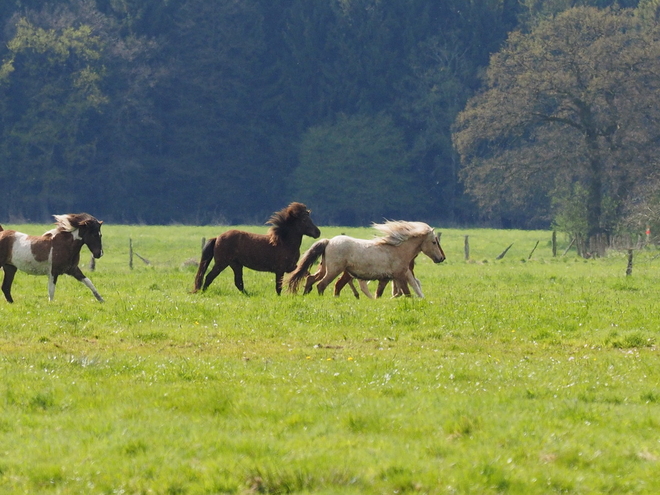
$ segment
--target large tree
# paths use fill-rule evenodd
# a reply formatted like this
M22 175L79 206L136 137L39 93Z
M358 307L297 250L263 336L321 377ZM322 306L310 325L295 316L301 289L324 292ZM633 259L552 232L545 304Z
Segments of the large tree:
M562 210L576 207L583 209L587 236L610 231L633 187L652 167L660 133L660 109L657 104L657 95L660 88L660 44L657 27L644 25L631 9L616 10L588 8L574 8L541 22L530 33L513 32L503 49L492 57L487 72L484 90L472 99L456 121L454 142L463 163L462 176L468 190L485 209L501 216L513 215L523 207L527 213L547 214L552 202Z

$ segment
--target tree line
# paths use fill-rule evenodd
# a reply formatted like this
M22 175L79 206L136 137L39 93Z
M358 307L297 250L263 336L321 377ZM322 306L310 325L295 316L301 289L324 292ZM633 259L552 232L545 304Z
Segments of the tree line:
M318 222L358 226L385 218L414 218L452 226L484 222L505 227L548 227L551 222L590 233L610 228L654 195L649 172L653 154L655 113L648 110L654 85L652 54L631 53L629 45L655 47L656 0L582 0L241 0L65 0L59 1L9 0L1 4L0 81L0 216L8 221L45 221L54 213L84 210L111 222L260 223L290 200L306 202ZM568 57L543 67L539 51L572 50L552 45L572 33L581 63L600 62L591 90L580 88L582 99L543 92L570 76L560 65L577 63ZM586 27L591 22L604 24L595 31ZM600 35L599 47L588 37Z

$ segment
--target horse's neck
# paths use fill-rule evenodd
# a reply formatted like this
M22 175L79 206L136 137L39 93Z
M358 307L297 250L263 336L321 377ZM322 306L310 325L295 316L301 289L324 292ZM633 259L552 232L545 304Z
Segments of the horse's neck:
M55 245L59 244L63 247L68 244L70 246L68 250L71 256L74 256L79 254L84 244L83 239L79 235L75 235L77 231L73 233L69 232L59 232L53 236L52 241Z
M302 242L303 234L298 232L289 232L284 236L279 236L279 243L289 249L299 249Z
M422 250L422 245L424 241L424 238L416 238L409 241L410 242L405 242L400 245L400 249L405 253L405 258L409 258L411 260L415 258Z

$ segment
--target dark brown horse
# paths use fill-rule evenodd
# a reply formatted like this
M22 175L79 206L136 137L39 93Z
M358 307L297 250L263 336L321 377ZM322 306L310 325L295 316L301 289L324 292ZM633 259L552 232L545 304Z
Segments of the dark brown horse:
M242 273L243 267L255 270L275 273L276 293L281 294L283 275L294 270L300 255L300 247L303 235L318 238L321 232L310 217L310 212L304 204L295 202L282 210L273 214L267 223L272 225L267 234L257 234L236 230L231 230L211 239L205 244L194 284L194 291L205 290L222 271L229 266L233 269L235 286L241 291L245 293ZM214 258L215 264L204 280L204 275L212 259Z
M100 258L103 254L100 229L103 222L86 213L79 214L54 215L57 227L41 236L32 236L11 230L3 230L0 226L0 264L4 271L2 291L7 301L12 303L11 289L15 273L19 270L35 275L48 275L49 281L48 285L49 299L53 300L58 276L64 274L70 275L87 286L99 301L104 301L92 283L78 267L82 245L87 245L95 258Z

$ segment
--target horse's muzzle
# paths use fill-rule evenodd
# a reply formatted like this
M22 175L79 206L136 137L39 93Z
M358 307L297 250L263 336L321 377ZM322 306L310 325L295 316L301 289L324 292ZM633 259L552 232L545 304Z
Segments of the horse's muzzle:
M103 250L101 250L97 252L93 252L92 254L95 259L98 259L102 257L104 253L103 254Z

